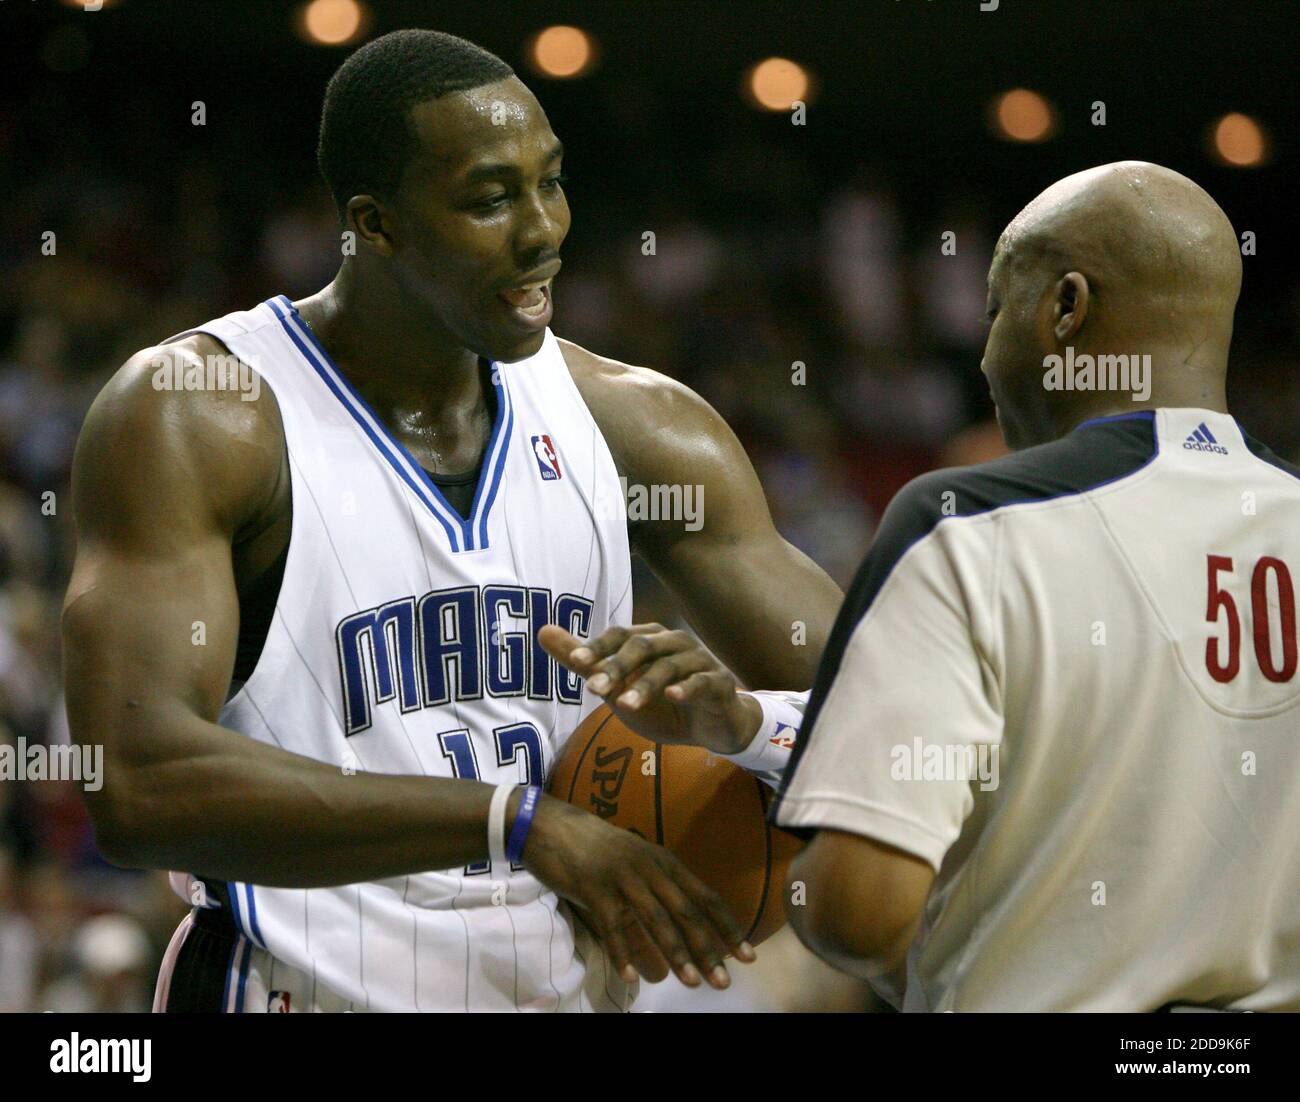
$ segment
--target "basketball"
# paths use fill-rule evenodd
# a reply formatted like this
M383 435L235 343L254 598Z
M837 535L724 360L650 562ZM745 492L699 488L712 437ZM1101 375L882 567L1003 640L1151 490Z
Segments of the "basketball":
M772 789L740 767L700 747L657 744L632 732L603 704L576 729L557 761L549 785L550 793L668 849L723 899L756 946L784 925L783 889L787 866L803 842L766 822Z

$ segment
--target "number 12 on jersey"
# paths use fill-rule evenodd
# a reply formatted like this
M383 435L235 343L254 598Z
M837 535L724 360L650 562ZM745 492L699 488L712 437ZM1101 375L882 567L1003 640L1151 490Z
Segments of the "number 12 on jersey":
M541 734L532 723L522 722L499 727L493 730L498 766L505 767L514 764L520 769L520 781L531 786L543 786L545 776ZM451 762L454 775L459 779L480 780L481 776L473 743L468 729L462 728L440 733L438 737L443 753ZM465 866L465 875L491 874L491 862L486 860ZM524 865L511 863L511 871L521 871Z

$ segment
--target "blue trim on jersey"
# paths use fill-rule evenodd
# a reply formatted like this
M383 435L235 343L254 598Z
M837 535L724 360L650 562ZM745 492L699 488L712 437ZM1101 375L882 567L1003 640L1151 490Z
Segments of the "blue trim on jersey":
M248 920L251 935L254 941L263 949L267 948L258 921L256 903L252 884L243 884L246 896Z
M245 939L242 943L242 952L239 965L239 978L234 1009L234 1013L244 1013L244 1008L249 966L251 962L252 942Z
M1155 410L1143 410L1127 413L1094 417L1079 423L1073 431L1091 425L1115 422L1125 420L1136 420L1141 419L1154 420Z
M290 338L311 367L350 414L392 468L415 494L444 529L453 552L485 549L489 546L487 523L488 515L499 490L513 427L513 412L509 392L499 365L491 363L491 377L497 399L496 418L475 492L474 506L468 519L461 518L426 472L400 441L393 437L379 417L339 370L290 300L282 295L266 301ZM296 317L302 334L289 321Z
M493 466L487 479L481 471L467 528L472 528L477 520L478 547L488 548L487 519L502 481L505 461L513 431L513 406L498 367L493 364L492 377L497 394L497 424L485 455L484 470L490 462ZM501 433L501 418L504 410L506 414L505 431Z
M249 932L246 927L242 916L238 892L240 885L236 882L226 882L228 894L231 906L231 910L237 932L242 936L249 936Z

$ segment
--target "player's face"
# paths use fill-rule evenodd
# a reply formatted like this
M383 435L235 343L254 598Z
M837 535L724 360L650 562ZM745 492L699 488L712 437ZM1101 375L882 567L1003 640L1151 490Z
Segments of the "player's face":
M403 289L463 346L490 359L510 362L534 354L541 346L552 313L551 282L560 269L559 249L570 226L570 213L560 180L562 149L534 95L515 77L501 82L419 104L411 113L420 144L403 176L394 204L398 222L394 259Z
M1040 332L1040 297L1033 273L1023 265L1015 265L999 242L988 277L987 313L991 325L981 365L990 387L1002 433L1009 447L1016 450L1054 439L1056 432L1047 404L1047 393L1043 385L1044 368Z

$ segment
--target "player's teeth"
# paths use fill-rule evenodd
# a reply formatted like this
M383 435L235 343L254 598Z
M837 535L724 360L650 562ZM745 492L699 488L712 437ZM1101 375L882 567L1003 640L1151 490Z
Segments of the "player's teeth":
M512 305L520 308L534 310L540 307L544 301L544 294L540 287L528 289L512 289L504 291L500 294Z

